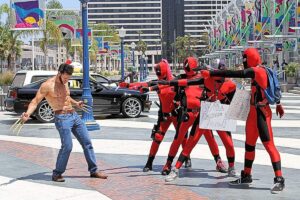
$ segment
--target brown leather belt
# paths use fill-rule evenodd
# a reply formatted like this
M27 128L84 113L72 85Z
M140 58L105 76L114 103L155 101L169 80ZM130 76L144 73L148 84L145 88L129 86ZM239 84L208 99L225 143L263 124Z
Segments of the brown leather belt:
M53 112L57 115L60 114L70 114L75 112L75 110L73 109L71 110L57 110Z

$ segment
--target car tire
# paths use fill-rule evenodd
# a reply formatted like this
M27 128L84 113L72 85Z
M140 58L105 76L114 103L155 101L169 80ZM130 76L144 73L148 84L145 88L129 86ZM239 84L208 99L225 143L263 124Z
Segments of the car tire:
M54 113L52 109L46 100L44 100L38 104L35 115L38 121L42 122L43 123L50 123L54 121Z
M123 101L121 110L124 117L129 118L135 118L140 116L142 109L142 105L140 100L134 97L131 97L127 98Z
M36 116L32 116L31 114L30 118L34 120L37 120Z

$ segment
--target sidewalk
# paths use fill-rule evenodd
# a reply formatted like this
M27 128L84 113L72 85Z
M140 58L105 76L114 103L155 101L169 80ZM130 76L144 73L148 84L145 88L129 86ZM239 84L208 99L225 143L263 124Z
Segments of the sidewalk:
M1 141L0 150L0 160L9 158L12 162L11 166L1 170L0 175L0 196L9 199L67 199L108 199L123 200L133 199L137 200L150 199L191 199L195 200L206 199L193 192L182 187L178 187L175 185L166 185L163 180L145 173L134 167L121 167L102 161L103 159L98 155L98 164L105 173L109 176L107 180L95 179L89 178L85 159L82 153L72 153L69 160L67 169L64 175L66 179L66 183L56 183L51 181L51 172L55 162L59 150L44 147L18 143L14 142L7 142ZM49 189L48 193L45 189ZM14 177L9 178L5 176Z

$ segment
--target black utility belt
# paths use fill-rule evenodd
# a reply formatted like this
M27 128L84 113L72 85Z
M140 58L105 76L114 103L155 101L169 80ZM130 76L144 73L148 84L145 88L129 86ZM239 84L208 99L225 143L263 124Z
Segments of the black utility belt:
M200 112L200 108L196 108L194 109L187 109L187 112Z
M270 104L268 103L258 103L254 104L256 103L251 103L251 105L252 105L259 108L262 107L268 106Z
M163 116L166 117L171 117L172 115L172 113L163 113Z

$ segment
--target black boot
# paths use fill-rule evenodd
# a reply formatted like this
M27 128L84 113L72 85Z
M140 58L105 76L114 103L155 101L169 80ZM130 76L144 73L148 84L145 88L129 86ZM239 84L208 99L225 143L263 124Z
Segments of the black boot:
M190 157L188 157L185 161L185 168L190 169L192 168L192 165Z
M279 177L275 177L274 180L274 184L272 188L271 187L271 192L272 194L276 194L280 192L284 189L285 185L285 179L281 176L277 176Z
M249 174L245 174L243 170L241 172L241 178L238 179L234 181L229 182L230 185L237 185L248 184L252 183L252 176Z
M171 171L171 163L172 162L168 161L167 162L163 168L162 172L160 173L165 176L166 175L168 175Z
M152 170L152 166L154 158L154 156L150 156L149 155L148 160L144 168L143 167L143 172L153 171Z

